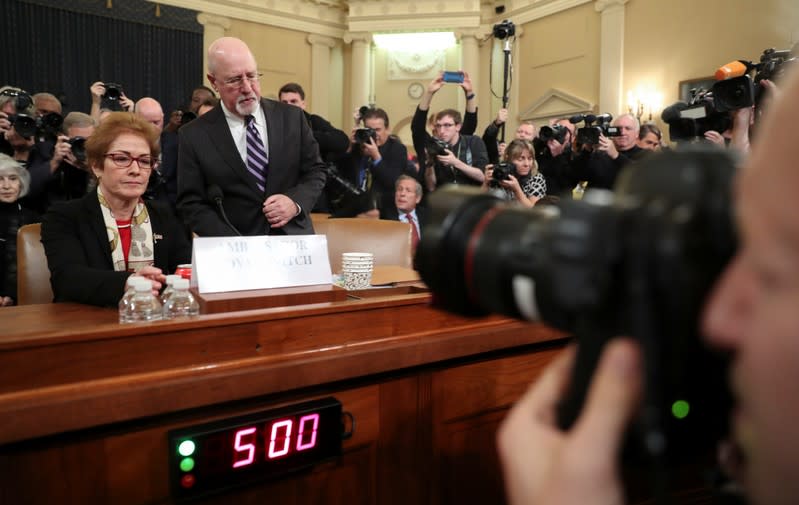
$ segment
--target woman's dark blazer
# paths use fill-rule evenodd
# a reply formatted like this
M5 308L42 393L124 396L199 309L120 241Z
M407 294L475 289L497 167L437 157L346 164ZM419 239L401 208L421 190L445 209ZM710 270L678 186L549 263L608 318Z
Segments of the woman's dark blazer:
M42 239L51 275L51 282L55 302L74 302L102 306L112 306L117 304L123 293L129 273L114 271L108 238L96 190L79 199L52 204L42 221ZM146 201L154 238L154 265L162 270L164 274L173 273L178 265L191 262L191 244L185 227L176 217L168 204L162 202Z

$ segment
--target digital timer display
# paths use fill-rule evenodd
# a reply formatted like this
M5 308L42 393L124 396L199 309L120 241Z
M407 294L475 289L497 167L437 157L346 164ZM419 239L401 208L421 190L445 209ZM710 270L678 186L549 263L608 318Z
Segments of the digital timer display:
M172 493L177 499L192 498L259 481L271 479L287 473L312 466L320 462L341 457L343 431L341 403L331 396L321 399L248 415L170 431L168 435Z

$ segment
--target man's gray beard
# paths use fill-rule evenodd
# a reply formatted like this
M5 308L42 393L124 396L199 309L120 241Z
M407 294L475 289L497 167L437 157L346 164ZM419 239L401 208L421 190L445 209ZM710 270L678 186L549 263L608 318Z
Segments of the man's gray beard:
M256 100L251 107L245 107L239 102L236 103L236 112L242 116L247 116L253 114L257 107L258 101Z

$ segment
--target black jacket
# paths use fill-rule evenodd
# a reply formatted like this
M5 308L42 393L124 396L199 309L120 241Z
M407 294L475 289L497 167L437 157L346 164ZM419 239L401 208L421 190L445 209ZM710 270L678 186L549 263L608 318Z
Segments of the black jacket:
M17 234L20 227L24 225L39 222L38 216L33 212L24 208L17 202L11 203L0 203L0 297L9 297L17 301Z
M96 190L79 200L57 203L50 208L42 220L42 239L51 275L51 284L56 302L75 302L101 306L115 306L123 294L129 272L118 272L114 270L108 237ZM175 216L168 204L164 202L146 201L154 238L154 265L162 270L164 274L173 273L178 265L191 262L191 243L183 225Z

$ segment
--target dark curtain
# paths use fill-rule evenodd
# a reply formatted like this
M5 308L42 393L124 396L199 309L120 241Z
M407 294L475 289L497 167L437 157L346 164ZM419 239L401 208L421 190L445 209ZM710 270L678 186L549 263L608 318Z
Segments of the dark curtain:
M0 85L11 84L33 93L46 91L67 98L68 103L65 111L76 110L88 113L91 103L89 88L94 81L121 83L127 96L135 101L144 96L153 97L161 103L167 116L170 111L185 103L192 89L202 83L202 34L72 12L11 0L3 0L0 10L0 45L3 61L0 73Z

